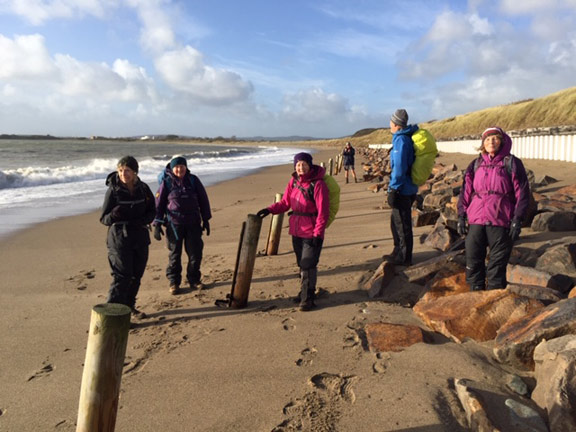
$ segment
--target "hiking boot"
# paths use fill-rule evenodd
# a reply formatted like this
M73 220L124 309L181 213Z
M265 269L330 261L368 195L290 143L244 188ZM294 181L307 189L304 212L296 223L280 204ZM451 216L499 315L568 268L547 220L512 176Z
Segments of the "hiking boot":
M346 184L350 183L349 182L348 178L346 178L345 181Z
M176 284L172 284L171 286L170 284L169 290L170 294L175 295L179 294L180 293L180 289L178 285Z
M311 311L316 306L313 300L311 299L310 299L300 302L299 307L300 311Z
M411 260L404 260L400 258L393 254L387 254L383 256L382 257L383 260L395 265L402 266L411 266L412 264Z
M191 289L195 289L199 291L203 290L206 286L201 282L195 282L190 284Z
M137 309L135 308L137 307L132 307L131 312L132 316L133 316L138 319L143 319L147 318L147 315L143 312Z

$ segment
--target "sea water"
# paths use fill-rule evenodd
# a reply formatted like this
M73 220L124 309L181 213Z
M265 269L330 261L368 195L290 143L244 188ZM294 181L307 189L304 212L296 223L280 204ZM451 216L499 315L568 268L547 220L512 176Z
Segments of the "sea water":
M107 175L116 169L116 163L123 156L132 154L139 162L139 177L155 192L158 186L157 177L169 162L173 155L183 155L187 160L190 171L199 177L205 186L247 175L263 167L290 163L294 154L304 150L296 148L269 146L250 146L182 143L151 141L121 141L67 140L0 140L0 238L34 224L61 217L86 213L100 208L107 188L105 182Z

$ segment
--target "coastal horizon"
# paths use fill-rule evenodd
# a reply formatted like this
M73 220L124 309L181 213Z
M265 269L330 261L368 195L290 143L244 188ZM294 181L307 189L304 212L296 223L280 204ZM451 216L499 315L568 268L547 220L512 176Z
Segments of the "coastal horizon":
M0 150L3 156L0 166L0 238L35 224L56 218L82 214L99 209L106 191L105 178L114 168L117 161L122 155L133 154L140 162L139 176L155 192L158 186L156 178L174 154L183 154L190 159L189 168L206 186L247 175L264 167L286 163L300 149L296 147L269 145L258 143L210 144L190 142L185 143L166 141L143 142L135 141L121 144L109 141L80 142L74 139L48 144L40 140L19 141L13 140L0 141Z

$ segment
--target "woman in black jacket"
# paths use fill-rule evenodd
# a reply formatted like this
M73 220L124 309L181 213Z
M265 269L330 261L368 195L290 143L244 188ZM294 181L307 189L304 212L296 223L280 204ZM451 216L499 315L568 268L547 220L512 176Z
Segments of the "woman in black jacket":
M135 158L131 156L125 156L118 161L117 171L109 174L106 180L107 190L103 204L100 222L109 227L107 238L108 256L113 278L110 288L107 302L124 304L131 308L133 314L141 318L146 316L135 308L136 298L147 262L150 241L149 230L149 224L153 221L155 214L155 204L154 197L148 185L141 181L137 175L139 166Z

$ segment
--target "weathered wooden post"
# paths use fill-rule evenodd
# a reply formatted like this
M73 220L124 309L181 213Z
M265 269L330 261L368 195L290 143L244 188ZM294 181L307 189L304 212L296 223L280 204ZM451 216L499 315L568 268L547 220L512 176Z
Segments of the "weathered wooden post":
M324 168L325 168L325 163L324 162L320 162L320 166Z
M90 326L81 386L76 432L114 432L115 426L122 373L130 325L130 307L121 304L108 303L95 305L92 310Z
M237 256L236 270L233 279L233 284L229 306L236 309L243 308L247 305L248 296L250 288L255 260L260 232L262 223L262 218L256 215L249 214L242 230L242 238L240 244L240 249Z
M328 162L329 166L329 175L333 175L334 163L332 158L330 158Z
M335 160L334 176L339 174L340 164L340 159L341 155L339 154L337 154Z
M338 167L339 172L342 171L343 165L343 155L341 154L339 154L339 158Z
M276 215L272 215L269 232L266 251L266 255L277 255L278 251L281 234L281 230L284 216L284 212ZM282 193L275 194L275 202L279 202L282 198Z

